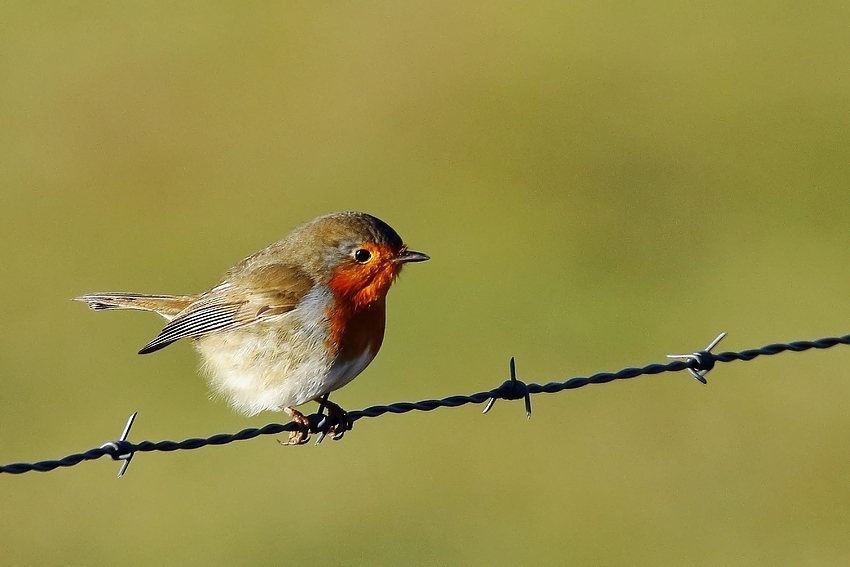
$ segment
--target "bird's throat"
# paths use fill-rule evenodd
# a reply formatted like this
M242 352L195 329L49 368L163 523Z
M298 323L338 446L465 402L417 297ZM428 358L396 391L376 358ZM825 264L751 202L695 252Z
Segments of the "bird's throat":
M351 308L356 311L368 308L374 303L379 301L383 302L399 270L392 265L385 265L377 268L370 269L363 267L356 267L352 269L345 269L336 271L328 282L328 286L331 290L337 303L349 303Z
M330 325L329 342L338 352L338 356L348 359L360 357L368 349L374 357L380 347L384 336L385 322L386 296L398 272L397 268L390 264L375 267L355 266L348 269L336 270L328 284L334 296L333 304L328 310L328 317Z

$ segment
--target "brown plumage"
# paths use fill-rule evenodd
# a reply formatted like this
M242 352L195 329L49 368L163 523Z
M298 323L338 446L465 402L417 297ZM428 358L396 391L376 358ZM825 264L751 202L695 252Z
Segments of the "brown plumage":
M159 350L183 338L191 338L204 359L213 391L226 397L235 408L249 414L265 410L284 410L303 425L303 416L292 407L319 398L348 383L368 365L381 347L385 325L386 294L405 263L428 260L425 254L408 251L398 234L384 222L366 213L349 212L326 215L293 230L287 237L237 263L216 286L203 294L174 296L121 293L88 294L75 298L95 309L136 309L156 312L169 321L156 338L139 350L142 355ZM292 435L290 442L302 443L307 435L302 431ZM329 407L345 414L333 403Z

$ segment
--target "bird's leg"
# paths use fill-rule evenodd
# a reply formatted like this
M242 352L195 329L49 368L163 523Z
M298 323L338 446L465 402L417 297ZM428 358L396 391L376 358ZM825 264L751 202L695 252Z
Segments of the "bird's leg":
M287 442L280 444L289 445L298 445L307 443L309 440L309 426L311 421L299 411L291 407L284 407L284 411L299 427L294 431L290 432Z
M337 422L328 431L333 440L337 440L341 439L346 431L351 430L353 426L353 422L349 417L346 411L339 406L328 399L329 393L315 400L320 404L320 413L323 408L327 408L328 416L334 419Z

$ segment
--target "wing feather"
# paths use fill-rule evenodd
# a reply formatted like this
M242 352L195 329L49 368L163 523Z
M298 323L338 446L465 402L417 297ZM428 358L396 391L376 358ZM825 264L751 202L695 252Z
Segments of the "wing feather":
M156 338L141 349L138 354L152 353L182 338L203 336L207 334L240 327L294 310L301 298L312 288L313 280L292 266L278 265L255 266L249 273L231 274L231 279L222 282L179 313L165 326Z

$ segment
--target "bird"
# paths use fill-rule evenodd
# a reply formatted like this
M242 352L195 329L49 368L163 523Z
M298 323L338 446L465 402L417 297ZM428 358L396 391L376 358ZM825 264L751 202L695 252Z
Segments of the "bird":
M263 411L284 411L298 427L283 444L298 445L309 441L310 420L295 407L316 400L335 419L328 433L337 440L353 425L346 412L328 399L330 393L348 384L370 364L380 349L384 337L387 293L405 264L430 260L427 254L410 250L395 230L382 220L363 212L347 211L323 215L294 229L287 236L237 263L207 292L191 295L157 295L134 293L92 293L73 298L96 310L124 309L156 312L168 322L158 335L138 352L142 354L153 353L181 339L190 339L202 358L202 367L214 396L223 397L237 412L250 416Z

